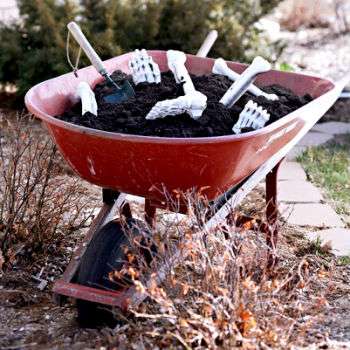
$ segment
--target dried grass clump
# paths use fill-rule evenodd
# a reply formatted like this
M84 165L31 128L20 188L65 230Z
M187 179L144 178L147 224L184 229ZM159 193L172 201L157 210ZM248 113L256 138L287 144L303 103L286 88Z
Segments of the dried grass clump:
M119 348L129 348L216 349L230 349L234 348L253 349L273 347L286 349L289 344L303 339L312 322L314 316L327 305L326 296L331 278L332 264L320 257L309 255L298 257L287 249L280 250L280 266L274 270L269 269L267 263L268 248L264 235L257 231L237 228L228 224L218 228L213 232L205 232L197 217L192 216L189 221L182 221L172 225L168 222L159 225L160 229L154 234L152 244L158 247L151 269L139 256L128 256L128 262L133 261L133 267L129 266L124 270L132 279L138 291L149 298L137 308L132 310L129 316L117 315L125 320L126 324L112 331L108 336L111 344ZM163 281L159 281L156 270L168 270Z
M59 241L63 234L84 226L91 216L92 211L82 199L87 190L80 184L78 179L64 175L64 171L61 165L63 161L50 139L44 136L36 123L27 116L22 116L10 121L2 117L2 128L0 136L0 252L2 256L2 263L10 264L20 255L29 260L33 253L41 253L52 244Z

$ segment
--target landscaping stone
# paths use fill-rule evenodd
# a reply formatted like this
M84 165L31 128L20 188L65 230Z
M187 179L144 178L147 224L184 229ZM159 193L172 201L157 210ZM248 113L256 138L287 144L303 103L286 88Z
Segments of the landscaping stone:
M335 255L340 256L345 256L350 255L350 229L340 228L334 228L307 233L306 232L306 236L311 240L316 240L319 236L323 243L331 242L332 251Z
M318 188L309 182L302 180L290 180L286 181L278 181L278 197L279 201L283 202L298 203L318 203L322 200L322 196Z
M325 143L333 138L333 135L319 132L314 132L310 131L312 132L307 133L301 140L298 145L300 146L304 146L308 147L313 146L317 146L321 145Z
M337 214L328 204L314 203L304 204L306 203L301 203L291 204L281 203L280 207L280 211L281 215L289 224L301 226L328 227L344 227L344 224L340 218Z
M327 122L325 123L317 124L313 127L312 131L315 131L320 133L333 134L343 134L350 133L350 123L340 122Z
M296 162L292 162L284 161L281 165L279 169L278 178L280 180L306 180L306 174L304 170L300 164Z

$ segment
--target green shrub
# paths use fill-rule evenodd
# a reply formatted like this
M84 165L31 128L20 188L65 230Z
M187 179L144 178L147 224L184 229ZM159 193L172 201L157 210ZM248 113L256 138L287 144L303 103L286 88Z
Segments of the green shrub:
M269 12L281 0L127 0L106 0L102 1L88 0L81 0L78 5L76 0L17 0L20 16L18 21L9 25L0 24L0 84L11 83L17 85L19 97L23 95L30 86L46 79L70 71L67 64L65 47L67 33L66 24L73 19L78 21L89 39L102 58L107 58L138 48L179 49L194 54L210 29L219 30L219 37L210 55L240 60L250 60L252 55L258 52L259 44L259 32L253 25L261 16ZM86 57L80 64L88 64ZM266 44L259 47L266 49Z

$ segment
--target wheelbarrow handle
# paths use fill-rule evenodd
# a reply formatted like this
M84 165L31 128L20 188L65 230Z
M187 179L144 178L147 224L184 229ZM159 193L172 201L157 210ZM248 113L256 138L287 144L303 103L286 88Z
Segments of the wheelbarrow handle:
M342 93L341 92L350 81L350 71L348 71L342 78L335 82L335 86L341 91L338 93Z
M79 44L95 68L100 74L104 76L108 75L108 74L104 66L102 61L93 48L81 30L81 29L76 23L72 21L72 22L68 23L67 27L70 32L74 37L75 39Z
M207 57L207 55L211 48L215 42L218 36L218 32L215 30L213 30L208 33L208 34L201 46L197 52L196 56L201 57Z

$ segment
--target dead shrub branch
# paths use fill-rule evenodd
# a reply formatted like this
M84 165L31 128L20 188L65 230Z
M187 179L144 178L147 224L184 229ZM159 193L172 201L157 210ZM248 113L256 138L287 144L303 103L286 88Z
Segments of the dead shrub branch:
M13 253L17 244L24 243L24 250L42 252L53 242L58 241L63 234L83 227L91 217L92 209L89 204L82 200L87 191L80 183L78 179L66 175L61 165L63 161L50 139L41 134L37 124L27 116L19 116L15 120L3 122L7 126L1 131L0 140L0 248L7 264L14 259Z

